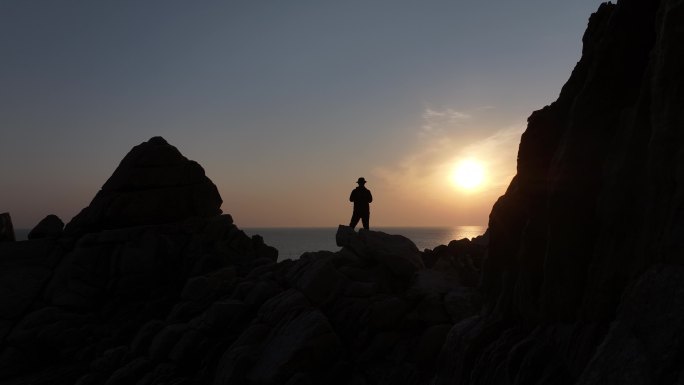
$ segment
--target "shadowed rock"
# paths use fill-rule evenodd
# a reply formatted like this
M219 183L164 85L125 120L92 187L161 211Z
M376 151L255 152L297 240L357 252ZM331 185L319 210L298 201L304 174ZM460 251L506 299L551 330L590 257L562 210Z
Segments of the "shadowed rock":
M212 217L220 214L221 198L216 187L205 175L203 168L197 163L186 158L173 146L160 137L154 137L148 141L136 146L126 155L112 175L97 194L89 206L82 210L66 227L65 231L69 233L84 232L133 226L160 224L174 222L193 217Z
M28 239L53 238L60 236L63 232L64 224L61 219L57 216L52 214L47 216L42 220L30 231L28 235Z
M449 334L433 384L679 384L684 378L681 355L684 350L684 313L682 309L684 246L684 174L682 170L684 106L683 4L681 0L626 0L602 4L591 18L583 39L582 56L555 102L532 114L520 142L516 175L505 194L495 204L489 218L489 246L481 273L484 307L478 317L455 326Z
M357 234L351 227L340 225L337 232L336 239L337 245L341 247L346 247L352 250L360 257L374 260L382 264L395 274L404 279L410 278L413 274L425 267L420 252L414 243L409 239L400 235L391 235L383 232L361 229Z
M278 253L257 236L249 238L233 224L228 214L209 218L195 218L179 223L127 227L25 242L0 244L0 253L11 257L0 258L0 297L5 299L0 319L0 380L29 383L126 384L143 379L148 383L208 383L271 384L296 383L394 383L404 375L409 383L427 382L451 325L477 312L478 297L475 288L465 288L442 271L426 270L414 244L404 237L376 232L350 233L343 227L338 234L344 247L338 252L307 252L297 260L274 264Z
M81 376L86 383L127 383L144 375L167 376L172 368L166 360L191 365L192 360L205 345L206 336L188 325L190 318L202 313L218 298L233 291L237 281L256 269L276 264L277 252L259 237L250 238L236 227L229 215L220 215L220 196L199 165L188 160L161 138L153 138L130 152L88 207L71 222L71 232L61 233L62 223L56 216L49 216L31 231L31 242L2 242L0 248L0 382L13 377L20 383L73 383ZM263 302L274 292L262 289L248 299L249 303ZM93 374L74 372L72 363L84 364L93 361ZM168 318L168 323L153 321ZM159 325L157 330L144 325Z
M9 213L2 213L0 216L0 242L11 242L15 241L15 235L13 227L11 218Z

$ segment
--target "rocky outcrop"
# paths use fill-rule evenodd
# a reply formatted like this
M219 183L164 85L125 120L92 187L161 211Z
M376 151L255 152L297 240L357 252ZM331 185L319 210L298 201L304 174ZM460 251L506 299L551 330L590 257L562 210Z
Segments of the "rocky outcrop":
M61 219L57 216L52 214L47 216L42 220L30 231L28 235L28 239L51 238L57 237L61 235L64 227L64 224Z
M33 229L29 241L0 244L0 369L0 381L12 378L28 383L73 382L88 371L91 363L98 369L101 360L123 359L122 351L107 352L128 341L134 349L148 343L141 333L153 333L147 325L159 323L165 319L183 319L200 311L233 287L236 280L249 274L253 269L276 261L278 251L266 245L260 237L248 237L234 225L230 216L219 214L220 197L200 166L184 157L161 138L154 138L130 151L90 205L66 226L71 231L61 232L62 223L57 217L49 216ZM168 335L150 340L150 359L169 354L186 354L186 351L165 351L175 336L185 335L179 331L173 334L169 328ZM126 361L127 368L114 376L113 382L131 380L152 361L141 359L133 363Z
M435 384L583 384L614 383L647 384L674 383L684 378L681 363L684 342L680 299L684 284L680 278L684 235L682 162L684 110L684 83L682 45L684 41L684 4L678 0L645 1L624 0L614 4L603 4L591 18L584 39L583 54L556 102L532 114L520 144L517 175L491 212L489 225L490 245L483 269L482 288L486 300L481 316L461 322L450 331Z
M373 260L386 266L391 272L399 277L406 279L411 277L419 270L424 268L424 264L419 251L413 242L407 238L400 235L392 235L380 232L361 229L357 235L351 227L340 225L336 237L337 246L348 248L361 257Z
M0 213L0 242L11 242L15 241L15 235L10 215L9 213Z
M446 335L454 324L479 312L481 297L475 287L483 255L483 246L466 240L422 252L406 237L340 226L337 236L341 251L306 253L297 260L276 263L278 253L258 236L248 237L234 225L230 216L217 213L220 197L196 206L196 195L166 172L169 166L160 166L161 176L151 176L158 165L189 166L200 182L206 176L160 137L133 148L93 201L62 232L58 222L48 218L36 227L30 240L0 244L0 380L16 383L141 384L211 383L215 384L420 383L429 380ZM170 197L185 199L165 209L175 213L161 213L159 207L139 215L129 210L154 198L157 193L162 201ZM151 178L149 191L139 185ZM200 190L214 186L209 180ZM204 206L207 210L189 209Z
M415 246L406 239L373 232L352 233L342 226L337 234L353 244L362 244L372 238L384 255L375 259L367 248L362 254L345 245L339 252L304 253L297 261L287 260L276 264L265 260L243 276L231 266L188 279L177 303L167 315L140 327L135 336L99 354L80 378L80 383L125 383L132 378L142 378L152 383L183 381L219 384L246 384L323 383L332 384L365 383L393 384L400 380L406 383L421 383L429 379L447 333L456 322L478 313L480 300L475 287L466 287L450 281L442 272L425 269L416 270L412 275L398 275L386 261L391 249L397 259L414 257Z
M66 227L65 231L72 233L79 233L132 226L152 225L175 222L192 217L206 218L215 216L221 213L220 207L222 200L215 185L206 177L203 168L197 163L186 158L173 146L160 137L155 137L135 147L126 155L112 175L102 187L89 206L82 210Z

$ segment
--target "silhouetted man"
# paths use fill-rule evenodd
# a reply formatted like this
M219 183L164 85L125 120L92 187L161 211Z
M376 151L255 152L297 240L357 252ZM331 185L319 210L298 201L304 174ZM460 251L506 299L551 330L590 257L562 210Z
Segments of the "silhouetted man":
M372 196L370 190L366 189L365 186L366 180L361 176L357 181L359 186L352 191L349 200L354 203L353 214L350 223L350 227L355 228L361 218L364 229L369 230L369 218L370 214L369 205L372 201Z

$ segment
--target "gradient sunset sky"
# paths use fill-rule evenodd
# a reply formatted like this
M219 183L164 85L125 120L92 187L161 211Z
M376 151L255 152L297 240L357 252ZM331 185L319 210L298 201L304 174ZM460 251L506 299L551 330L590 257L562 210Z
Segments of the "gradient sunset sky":
M221 191L224 212L232 214L239 227L292 226L333 226L350 221L351 207L348 198L358 176L365 176L375 199L371 206L371 226L428 226L485 225L492 205L514 176L518 143L529 113L554 101L580 56L582 36L589 17L602 1L586 0L478 0L199 1L2 0L0 6L0 212L10 211L16 228L31 228L47 214L55 213L66 222L86 206L131 147L160 134L188 158L198 161ZM484 184L471 192L453 186L451 174L459 159L476 158L485 169Z

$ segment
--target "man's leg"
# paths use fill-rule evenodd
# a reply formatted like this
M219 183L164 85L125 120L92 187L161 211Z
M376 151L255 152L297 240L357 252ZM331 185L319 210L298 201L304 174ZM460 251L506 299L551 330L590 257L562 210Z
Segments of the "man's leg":
M357 213L353 213L349 226L353 228L354 229L358 223L361 218Z
M369 218L370 214L368 213L367 213L363 215L361 219L362 219L362 222L364 229L369 230Z

